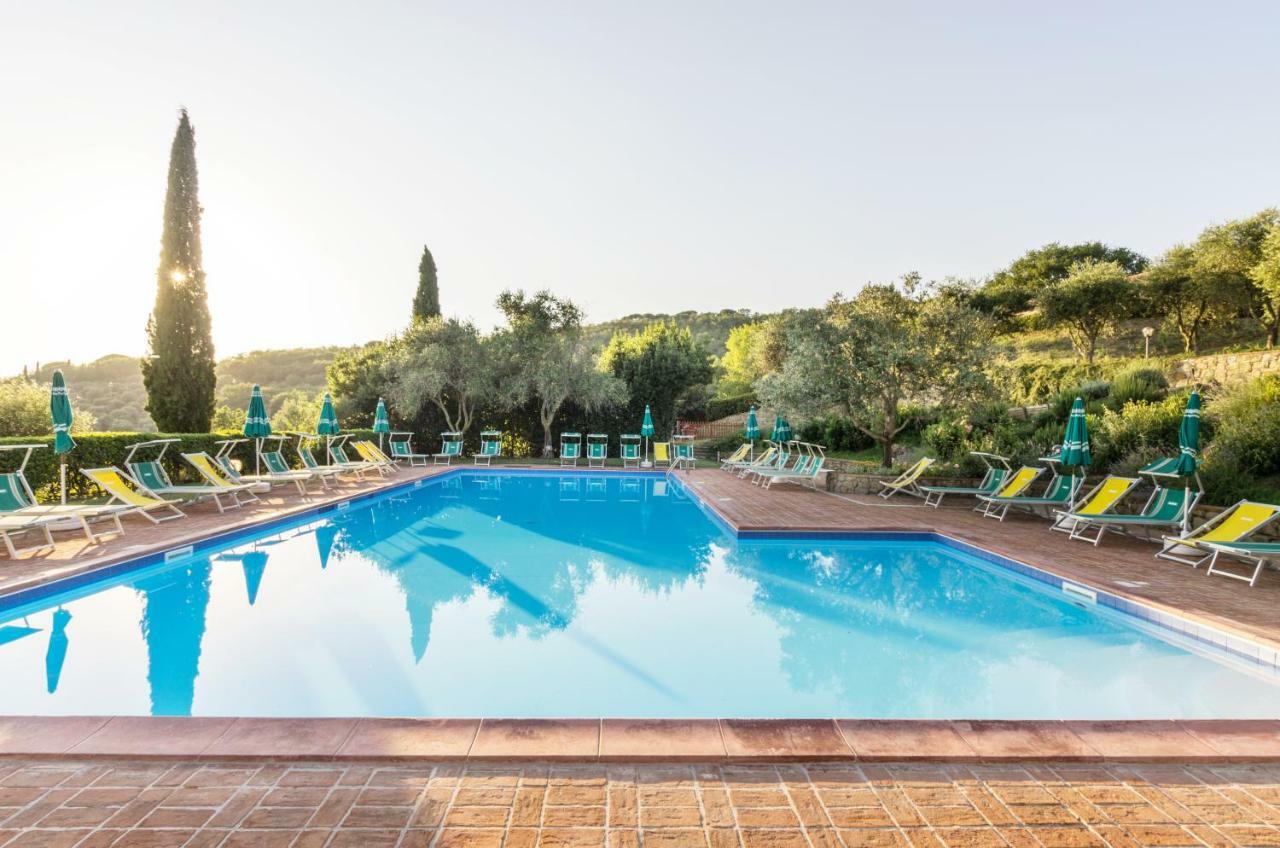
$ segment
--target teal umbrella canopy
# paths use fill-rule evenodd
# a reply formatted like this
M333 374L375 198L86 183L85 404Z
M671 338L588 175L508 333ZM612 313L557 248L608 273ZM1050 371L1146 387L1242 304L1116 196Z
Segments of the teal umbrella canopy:
M1077 397L1072 406L1065 432L1059 460L1064 467L1088 467L1091 463L1091 454L1083 398Z
M654 436L655 430L651 413L650 406L646 405L644 413L643 420L640 432L642 436L647 437Z
M747 416L745 428L745 437L750 440L754 440L760 437L760 433L756 410L755 406L751 406Z
M1198 461L1201 405L1199 393L1193 391L1189 398L1180 424L1179 435L1179 455L1174 470L1180 476L1189 477L1195 475Z
M378 433L389 433L391 429L384 400L379 398L376 409L373 427L373 432Z
M73 421L73 413L68 391L61 370L55 370L52 380L51 397L51 415L54 433L54 442L53 449L56 454L65 454L74 448L76 443L70 435L70 431Z
M317 434L327 436L339 435L340 431L339 423L333 408L332 400L329 393L324 393L322 407L316 429Z
M260 386L254 384L243 430L244 437L252 438L264 438L272 434L272 429L265 405Z
M793 436L790 424L780 413L776 418L771 436L772 440L776 442L781 442L791 440Z

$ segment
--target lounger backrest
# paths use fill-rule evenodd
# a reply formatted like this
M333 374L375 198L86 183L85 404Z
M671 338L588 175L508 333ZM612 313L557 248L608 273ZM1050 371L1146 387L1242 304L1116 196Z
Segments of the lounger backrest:
M462 442L459 440L450 440L443 442L442 454L446 456L459 456L461 452Z
M303 463L307 468L311 469L320 468L319 464L315 458L310 448L299 445L297 451Z
M628 442L621 445L621 454L624 459L638 459L640 447L638 444Z
M670 444L666 442L653 442L654 454L654 458L656 462L665 462L670 460Z
M1234 541L1244 538L1274 518L1280 511L1280 507L1268 504L1244 501L1234 507L1226 517L1202 534L1193 534L1193 538L1203 542L1222 541Z
M683 459L692 459L694 455L693 452L693 445L688 443L675 443L676 457Z
M83 469L82 473L115 498L130 505L140 507L150 507L164 504L165 502L146 496L129 485L122 475L116 468Z
M370 451L368 445L361 441L352 444L358 455L365 461L377 464L378 460Z
M279 451L272 451L262 453L262 458L269 472L276 474L286 473L291 470Z
M579 444L572 442L567 442L562 444L562 457L569 458L574 458L579 456Z
M773 447L770 447L755 460L754 465L763 467L772 462L777 454L777 449Z
M1006 498L1019 496L1036 478L1043 470L1023 465L1013 476L1009 481L998 493L997 497Z
M409 457L411 453L408 441L392 441L390 444L392 455L396 457Z
M989 470L983 483L980 488L983 493L992 493L999 489L1006 477L1008 470L1003 468L993 468Z
M1077 478L1073 475L1059 475L1053 479L1047 488L1043 496L1046 500L1067 501L1075 491Z
M1182 489L1162 488L1157 493L1155 498L1143 513L1143 517L1158 521L1176 523L1181 522L1187 499L1187 492Z
M485 456L496 456L500 455L501 443L499 440L489 439L491 440L484 440L481 445L481 454Z
M0 512L9 512L24 508L32 505L27 497L20 473L14 472L10 473L0 474Z
M195 467L210 484L223 487L232 487L233 483L221 474L217 467L205 452L190 454L183 454L184 458Z
M607 446L605 443L599 443L593 442L588 445L589 456L592 458L604 458Z
M1178 457L1170 457L1156 460L1148 464L1141 469L1139 473L1156 474L1167 474L1172 473L1178 461Z
M751 445L743 444L728 457L726 461L731 462L737 462L742 460L747 454Z
M172 485L166 478L160 464L156 461L143 461L130 464L130 470L135 478L144 486L153 490L160 490L168 488Z
M1078 515L1099 515L1107 512L1120 501L1138 481L1134 478L1107 476L1085 504L1073 512Z
M345 453L344 445L339 444L335 444L330 447L330 452L337 461L342 464L351 464L351 461Z
M371 441L366 443L370 451L379 461L385 464L390 464L394 461L377 445Z
M931 457L923 457L915 463L902 474L894 483L899 484L910 483L920 476L934 461Z

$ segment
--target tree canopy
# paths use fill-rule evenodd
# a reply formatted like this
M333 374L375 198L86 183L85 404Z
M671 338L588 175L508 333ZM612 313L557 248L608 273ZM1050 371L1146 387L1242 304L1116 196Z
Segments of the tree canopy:
M1126 268L1117 261L1088 259L1075 264L1066 278L1046 286L1037 295L1036 302L1045 323L1065 329L1079 358L1088 365L1093 363L1099 338L1112 331L1130 309L1133 291Z
M657 322L636 333L617 333L600 356L600 368L618 378L625 384L630 398L628 419L639 421L646 405L650 406L657 433L668 433L674 430L678 409L691 393L704 392L714 375L710 356L687 328L678 328L673 322Z
M419 279L413 303L412 314L414 320L425 320L441 316L436 264L428 247L424 244L419 266Z

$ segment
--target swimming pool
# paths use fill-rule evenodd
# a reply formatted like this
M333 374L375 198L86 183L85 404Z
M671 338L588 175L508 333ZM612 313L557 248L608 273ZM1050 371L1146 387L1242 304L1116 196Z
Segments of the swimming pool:
M1119 613L1069 602L1063 595L936 540L737 539L676 482L651 474L472 471L468 468L205 551L0 612L0 714L343 716L1054 718L1242 718L1280 715L1280 689L1274 677L1147 631Z

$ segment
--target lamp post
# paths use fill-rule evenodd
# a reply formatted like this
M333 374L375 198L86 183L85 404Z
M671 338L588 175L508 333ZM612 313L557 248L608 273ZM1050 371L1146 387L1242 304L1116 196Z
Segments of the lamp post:
M1149 359L1150 349L1150 341L1155 331L1154 327L1146 326L1142 328L1142 332L1144 339L1144 359Z

